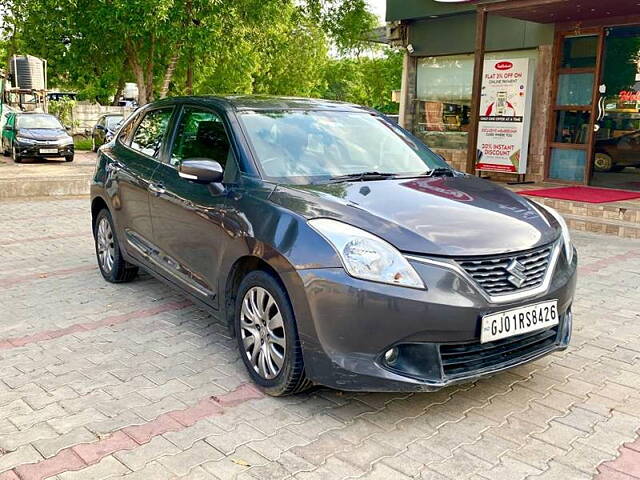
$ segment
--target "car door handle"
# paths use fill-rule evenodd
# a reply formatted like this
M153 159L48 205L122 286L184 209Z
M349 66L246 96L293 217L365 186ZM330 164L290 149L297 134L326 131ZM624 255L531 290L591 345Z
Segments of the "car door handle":
M166 191L163 184L156 184L150 183L148 186L148 190L156 196L160 196L160 195L165 193Z

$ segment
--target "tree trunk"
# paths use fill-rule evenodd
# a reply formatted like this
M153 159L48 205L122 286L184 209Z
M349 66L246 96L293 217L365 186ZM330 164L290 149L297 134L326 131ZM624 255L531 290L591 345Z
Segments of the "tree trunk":
M138 87L138 104L143 105L149 102L147 91L147 83L145 80L145 73L139 61L139 49L128 40L125 43L125 50L128 62L136 79L136 83Z
M154 98L153 91L153 75L154 59L156 39L153 33L150 37L150 48L147 61L145 74L146 86L147 102L151 102Z
M187 66L186 79L186 94L189 95L193 95L193 67L191 62L190 60Z
M176 45L173 55L171 57L166 70L161 88L159 94L159 98L165 98L168 92L169 86L174 74L179 56L180 46Z

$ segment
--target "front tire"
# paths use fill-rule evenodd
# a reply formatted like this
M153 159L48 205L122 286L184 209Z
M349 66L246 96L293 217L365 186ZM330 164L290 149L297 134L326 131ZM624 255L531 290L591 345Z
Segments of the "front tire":
M74 158L74 155L69 155L71 156L65 156L65 162L73 162Z
M612 157L604 153L596 153L594 160L594 170L600 172L608 172L612 170L614 166L614 163Z
M11 151L11 157L14 163L20 163L22 162L22 158L17 152L15 145L13 145Z
M94 229L94 238L97 260L103 278L109 282L114 283L130 282L138 273L138 267L126 261L122 256L117 239L113 222L110 212L106 209L102 209L96 218Z
M237 342L241 357L252 380L271 396L285 396L301 392L312 385L305 375L303 357L297 331L295 317L286 292L280 282L272 275L264 271L258 270L250 273L243 279L237 292L234 317Z

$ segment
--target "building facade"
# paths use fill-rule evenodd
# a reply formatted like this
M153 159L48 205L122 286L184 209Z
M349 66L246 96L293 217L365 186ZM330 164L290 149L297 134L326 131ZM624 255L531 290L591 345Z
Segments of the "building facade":
M472 173L476 172L479 113L483 94L483 70L486 60L528 60L532 100L527 128L530 133L526 163L526 180L640 190L640 5L632 0L511 0L445 2L433 0L387 0L387 17L396 36L396 42L406 49L401 98L401 123L449 161L455 168ZM486 172L492 179L512 181L517 179L511 174ZM497 100L508 106L510 94L504 92L504 98Z

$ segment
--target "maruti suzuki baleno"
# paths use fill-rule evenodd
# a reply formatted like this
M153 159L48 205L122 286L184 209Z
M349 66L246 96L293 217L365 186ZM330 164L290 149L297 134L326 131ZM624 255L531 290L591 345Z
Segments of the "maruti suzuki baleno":
M577 260L566 223L558 213L485 180L456 171L413 136L375 111L354 105L314 99L236 96L171 98L149 104L132 114L114 139L100 148L91 188L91 208L97 258L102 275L109 282L132 281L140 267L177 288L229 326L237 339L237 348L252 380L271 395L289 395L315 384L347 390L386 391L429 391L505 370L567 347L570 338Z

